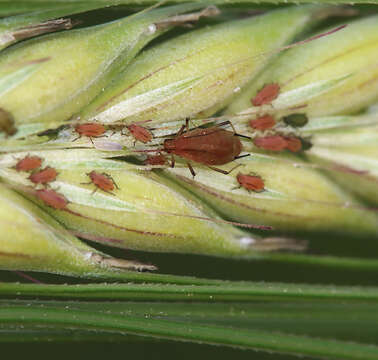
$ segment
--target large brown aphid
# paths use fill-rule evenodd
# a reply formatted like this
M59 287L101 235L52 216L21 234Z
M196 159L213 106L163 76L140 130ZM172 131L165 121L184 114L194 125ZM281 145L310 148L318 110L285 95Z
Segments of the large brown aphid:
M105 173L100 173L93 170L89 173L87 174L91 180L91 182L82 184L91 184L93 183L96 187L93 193L100 189L103 191L111 194L114 195L112 192L115 188L119 189L117 185L111 176Z
M35 184L42 184L44 185L51 182L55 180L58 174L55 168L47 167L37 172L32 173L29 177L29 180L33 182Z
M238 158L242 149L242 145L238 134L223 129L218 126L230 123L228 122L207 128L198 128L184 132L182 128L174 139L168 139L164 141L163 150L170 154L179 156L185 159L193 161L207 166L217 171L228 174L229 172L213 167L213 165L221 165L226 164ZM194 177L195 173L189 162L188 164L189 168Z

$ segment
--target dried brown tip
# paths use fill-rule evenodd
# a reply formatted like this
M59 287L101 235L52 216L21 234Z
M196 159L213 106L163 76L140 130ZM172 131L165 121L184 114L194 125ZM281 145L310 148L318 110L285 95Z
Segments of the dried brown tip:
M220 10L215 6L212 5L207 7L201 11L193 13L181 15L173 16L161 21L154 24L157 30L163 29L170 26L181 25L187 25L193 22L197 21L202 17L207 17L216 16L220 14Z
M12 114L1 108L0 109L0 132L4 132L8 135L14 135L17 131L17 130L14 124L14 120Z
M95 262L100 265L103 265L108 267L124 269L138 271L153 271L157 270L157 267L153 265L145 264L136 261L116 258L105 257L100 254L96 253L89 253L88 256L90 260Z
M20 40L40 35L45 33L52 32L60 30L67 30L72 28L75 24L69 19L56 19L33 25L29 26L20 28L11 33L15 40Z

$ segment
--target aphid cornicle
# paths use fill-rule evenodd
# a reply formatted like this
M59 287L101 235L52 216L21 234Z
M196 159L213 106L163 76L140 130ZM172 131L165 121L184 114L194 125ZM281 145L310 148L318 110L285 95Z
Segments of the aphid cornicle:
M48 206L59 210L66 209L66 208L68 204L68 200L62 195L56 192L55 190L51 189L42 189L36 191L36 196Z
M95 192L99 189L100 189L105 192L112 194L112 192L115 188L119 189L117 185L114 181L111 176L105 173L99 173L94 170L87 174L91 180L91 182L87 183L83 183L85 184L89 184L93 183L96 187L94 191Z
M260 90L258 92L251 100L252 105L255 106L259 106L267 104L269 104L278 97L280 90L280 85L276 83L270 83L272 84L267 84Z
M143 143L147 143L151 141L153 138L153 136L150 130L137 124L130 124L132 125L128 125L127 128L130 132L134 138L134 139Z
M33 173L29 176L29 180L33 182L35 184L43 184L43 185L51 182L55 180L58 174L55 168L47 167L37 172Z
M27 156L22 159L19 160L15 166L16 171L22 171L27 172L35 170L41 167L43 161L40 157L27 155Z
M255 192L260 192L264 191L264 187L265 185L263 180L260 176L256 175L252 175L239 173L237 175L237 180L240 186L246 189L247 190L251 190Z

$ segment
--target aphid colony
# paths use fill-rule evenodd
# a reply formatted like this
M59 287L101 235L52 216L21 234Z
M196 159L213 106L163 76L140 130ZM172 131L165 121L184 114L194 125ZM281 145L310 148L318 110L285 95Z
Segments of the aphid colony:
M163 141L162 146L154 150L136 150L136 152L155 152L156 154L148 155L144 163L148 165L159 166L167 166L169 162L166 155L170 155L170 167L175 167L175 156L184 159L193 177L196 175L191 162L202 164L215 171L228 174L241 165L237 164L229 172L214 166L223 165L250 154L240 155L243 147L240 138L252 139L244 135L237 134L230 121L204 128L200 127L189 129L189 120L184 124L179 131ZM65 197L47 186L57 178L58 174L57 170L49 166L42 168L43 159L34 155L28 155L18 160L14 167L17 172L30 172L28 179L36 186L44 186L44 189L37 189L34 194L47 205L56 209L66 209L68 201ZM272 151L279 151L288 150L292 152L300 152L303 148L303 140L297 136L291 135L272 134L254 137L253 141L254 145L262 149ZM90 180L82 185L95 185L92 194L99 190L114 195L113 191L119 188L110 175L93 170L86 174ZM264 180L257 174L247 174L240 172L236 175L237 184L248 191L261 192L265 190ZM280 90L279 84L268 84L263 87L251 101L254 106L269 105L278 95ZM84 123L74 126L74 130L80 137L85 136L90 139L104 136L107 130L104 125L97 123ZM144 144L151 142L154 136L148 128L135 123L125 126L134 139ZM275 126L275 119L268 113L248 122L253 129L264 131ZM284 123L295 128L307 124L307 117L303 114L293 114L283 118ZM223 129L227 125L231 125L233 131Z
M279 151L288 150L292 152L300 152L303 148L302 139L294 135L286 136L279 134L268 135L255 137L253 141L255 146L265 150L279 152ZM252 106L259 107L263 105L271 105L272 101L278 97L280 90L280 85L276 83L271 83L263 86L251 100ZM272 115L268 114L264 114L249 121L249 125L253 130L263 131L271 129L276 125L276 121ZM301 127L307 124L308 120L307 115L300 113L295 113L282 118L283 122L288 126L296 128Z

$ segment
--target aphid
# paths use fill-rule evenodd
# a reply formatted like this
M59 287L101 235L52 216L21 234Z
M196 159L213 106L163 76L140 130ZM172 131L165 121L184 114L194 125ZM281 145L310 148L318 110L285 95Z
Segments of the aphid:
M134 138L134 139L143 143L147 143L151 141L153 137L153 136L150 130L146 128L136 124L130 124L132 125L128 125L127 128L130 132Z
M305 126L308 122L308 118L306 114L302 113L295 113L297 114L293 114L283 117L283 121L288 125L289 125L293 127L301 127Z
M276 83L270 83L272 84L267 84L260 90L258 92L251 100L252 105L256 106L260 106L265 104L269 104L278 97L280 90L280 85Z
M302 143L300 139L296 137L292 136L290 137L285 137L285 139L287 143L286 147L289 151L294 152L299 152L302 148Z
M165 165L167 161L166 157L162 154L160 154L156 155L148 156L146 160L143 162L147 165Z
M226 122L218 125L207 128L198 128L184 132L183 131L185 127L181 129L175 138L165 140L163 150L168 153L174 155L206 165L216 171L228 174L229 172L213 167L213 165L222 165L230 162L238 158L242 148L242 144L237 136L242 136L235 133L219 128L219 126L230 122ZM195 173L189 162L188 166L193 176L195 176ZM174 161L172 161L172 167L174 167Z
M258 130L264 130L272 128L275 124L275 119L270 115L265 115L250 121L249 123L252 128Z
M29 180L36 184L46 184L51 182L55 180L58 174L55 168L47 167L37 172L33 173L29 176Z
M66 208L68 204L68 200L62 195L56 192L55 190L51 189L42 189L36 191L36 196L41 200L48 206L52 207L52 208L61 210Z
M87 173L87 174L91 180L91 182L82 184L91 184L93 183L96 187L93 193L97 191L99 189L103 190L105 192L112 194L111 191L113 191L115 187L119 189L117 185L111 176L105 173L99 173L93 170L89 173Z
M245 188L245 189L254 191L255 192L260 192L264 191L264 183L263 179L259 176L255 175L250 175L246 174L238 173L236 178L241 187Z
M93 137L101 137L106 131L105 127L101 124L97 123L85 123L83 124L79 124L75 126L75 130L79 135L80 136L76 139L74 141L78 139L82 136L88 136L93 143L92 138Z
M27 155L27 156L22 159L20 159L17 163L14 168L18 171L23 171L27 172L35 170L41 166L43 160L40 157Z
M269 136L261 137L256 137L253 142L254 142L254 145L260 148L262 148L266 150L275 151L280 151L284 150L287 146L287 141L283 136L279 135L273 135Z

